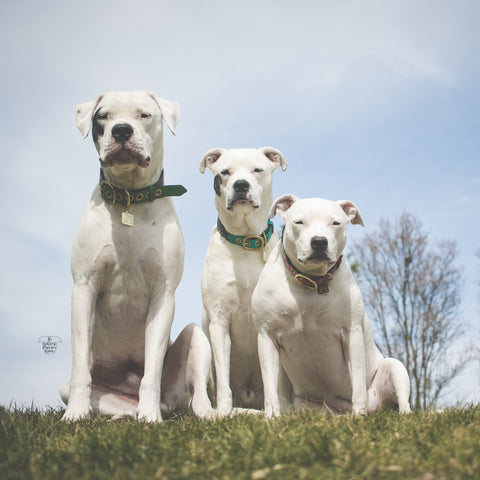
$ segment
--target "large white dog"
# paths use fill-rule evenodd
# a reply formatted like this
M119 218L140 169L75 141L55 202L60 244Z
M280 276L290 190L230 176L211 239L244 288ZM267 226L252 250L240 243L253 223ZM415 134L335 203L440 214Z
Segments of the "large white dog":
M277 212L285 221L282 241L278 242L261 274L252 297L254 320L259 332L258 344L265 394L265 413L267 417L280 415L280 407L277 391L278 367L283 367L294 388L294 407L298 408L305 404L324 406L338 412L352 411L355 415L373 411L384 405L398 405L400 413L410 413L409 399L410 387L408 372L399 361L383 357L375 345L361 295L347 262L342 255L346 240L346 226L348 222L364 225L357 206L348 200L335 202L322 199L299 199L292 195L284 195L274 202L271 212L272 219Z
M218 212L218 222L212 232L204 263L201 287L204 308L202 318L203 327L210 339L215 365L217 393L217 412L221 415L229 415L233 406L256 409L263 408L263 389L257 349L257 333L251 317L251 296L269 251L278 240L278 236L273 230L273 223L269 222L268 215L272 199L272 173L279 166L286 170L286 160L278 150L266 147L258 149L214 149L204 155L200 164L200 172L204 172L207 167L211 169L214 175L215 204Z
M192 324L186 327L174 344L170 345L170 331L174 313L174 294L183 273L184 247L183 238L172 201L167 197L180 195L186 191L181 185L163 185L163 120L173 133L179 118L178 105L147 92L108 92L89 102L76 106L76 124L85 138L90 130L100 158L101 176L82 218L74 239L71 263L74 285L72 299L72 371L70 383L62 386L61 395L67 405L64 420L76 420L86 417L91 410L106 415L131 415L150 422L161 421L161 406L170 409L191 405L198 417L209 417L214 415L206 390L207 381L211 378L211 353L208 341L201 329Z

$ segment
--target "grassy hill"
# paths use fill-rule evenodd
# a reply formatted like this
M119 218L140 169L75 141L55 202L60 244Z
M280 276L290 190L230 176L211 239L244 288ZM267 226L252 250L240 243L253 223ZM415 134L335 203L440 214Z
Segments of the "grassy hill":
M97 478L102 479L246 479L250 480L273 479L419 479L423 480L480 479L480 406L435 413L417 412L405 417L391 411L384 411L363 417L348 415L336 417L324 415L312 410L306 410L269 421L260 416L239 416L214 422L200 421L188 414L170 416L160 425L141 424L132 420L112 421L97 417L75 424L60 423L61 411L40 412L35 410L16 411L0 409L0 478L71 479Z

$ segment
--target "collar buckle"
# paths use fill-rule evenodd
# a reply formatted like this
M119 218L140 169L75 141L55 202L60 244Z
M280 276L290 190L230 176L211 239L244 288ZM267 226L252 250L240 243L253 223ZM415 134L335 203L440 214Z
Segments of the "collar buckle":
M116 200L116 195L115 188L112 184L105 180L102 180L100 184L102 195L105 201L111 205L115 205L117 198Z
M259 235L249 235L245 236L237 235L230 234L225 228L219 218L217 220L217 225L218 233L229 242L235 245L237 245L247 250L257 250L266 246L272 235L274 230L274 226L272 221L268 219L268 224L266 229Z
M241 245L244 249L249 250L253 250L264 247L266 242L264 237L262 233L262 236L252 235L247 236L243 237L242 243Z
M342 261L343 255L340 255L335 264L325 275L318 277L305 275L296 270L292 264L285 251L284 252L284 263L287 269L298 283L310 290L316 291L320 295L324 295L329 293L329 289L328 282L333 279L333 275L340 266Z
M297 282L298 282L305 287L311 290L317 290L317 283L310 278L300 273L296 273L294 277Z

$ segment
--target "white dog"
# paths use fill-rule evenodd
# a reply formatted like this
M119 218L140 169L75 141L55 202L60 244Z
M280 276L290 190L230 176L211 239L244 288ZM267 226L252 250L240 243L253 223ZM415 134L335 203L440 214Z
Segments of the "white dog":
M214 413L207 395L206 386L211 374L211 352L207 339L199 327L192 324L186 327L174 344L170 345L170 331L174 313L174 294L183 273L184 247L183 238L172 201L167 197L180 195L186 191L182 186L163 185L163 132L162 119L173 133L179 118L179 105L146 92L108 92L89 102L76 106L76 124L85 138L92 128L92 136L100 158L101 178L84 213L74 239L71 264L74 283L72 299L72 369L71 382L60 389L62 397L68 405L63 420L76 420L86 417L91 410L107 415L135 415L140 419L151 422L161 421L161 405L168 409L190 405L199 417L210 417Z
M214 174L215 203L218 213L218 222L212 233L205 259L201 282L203 305L202 323L211 343L215 367L217 391L217 412L221 415L229 415L233 406L257 409L263 408L263 389L257 349L257 333L251 319L251 295L271 247L279 240L268 217L269 207L272 201L272 173L279 166L286 170L286 160L278 150L266 147L259 149L215 149L206 153L201 160L200 170L203 174L207 166Z
M347 262L342 256L346 240L346 226L348 222L364 225L357 206L348 200L335 202L321 199L299 199L292 195L284 195L275 201L271 210L271 218L277 213L285 220L284 236L271 254L261 274L252 297L254 320L259 333L258 344L265 394L265 413L267 417L280 415L280 407L277 392L277 382L279 366L283 367L294 388L294 408L306 404L324 406L338 412L352 411L355 415L373 411L384 405L398 404L400 413L410 413L409 399L410 387L408 372L399 361L383 357L375 345L361 295Z

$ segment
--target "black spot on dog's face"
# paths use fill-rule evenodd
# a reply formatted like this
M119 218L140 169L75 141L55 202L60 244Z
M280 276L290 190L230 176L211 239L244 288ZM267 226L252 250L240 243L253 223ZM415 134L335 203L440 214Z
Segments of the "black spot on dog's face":
M92 123L92 136L95 143L96 143L99 137L104 135L104 128L103 121L107 118L106 114L101 111L101 109L98 109L94 115Z
M217 174L214 178L214 188L216 195L221 196L220 188L222 184L222 178L220 174Z

